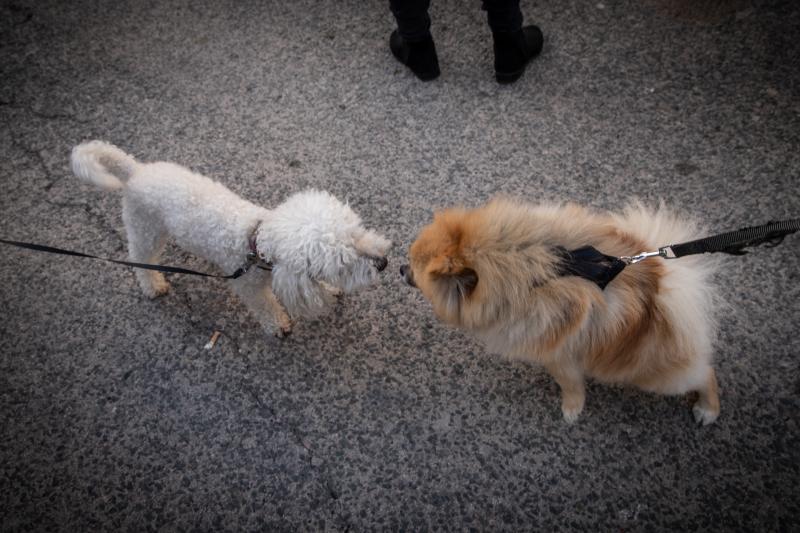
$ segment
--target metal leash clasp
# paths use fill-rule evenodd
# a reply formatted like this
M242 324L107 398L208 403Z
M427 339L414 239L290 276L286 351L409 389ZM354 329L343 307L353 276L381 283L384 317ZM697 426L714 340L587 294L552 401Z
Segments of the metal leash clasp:
M623 256L619 258L627 265L638 263L646 259L653 257L658 257L669 258L668 253L665 247L653 252L643 252L636 255L630 256Z
M241 268L242 274L246 273L249 269L259 261L258 253L254 251L249 251L246 255L246 260L245 264Z
M274 266L272 262L267 260L262 257L255 251L248 252L246 257L247 261L243 267L243 272L247 272L251 268L255 266L260 269L268 271L272 271Z

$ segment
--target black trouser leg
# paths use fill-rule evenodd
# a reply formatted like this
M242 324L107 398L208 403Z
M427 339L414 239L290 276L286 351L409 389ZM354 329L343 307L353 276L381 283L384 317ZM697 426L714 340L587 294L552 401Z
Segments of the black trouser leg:
M394 56L402 63L410 68L418 78L424 81L435 79L440 73L436 51L434 42L430 32L431 21L428 12L430 0L390 0L390 8L398 24L398 30L391 33L389 46Z
M482 5L482 9L487 11L489 28L494 32L514 32L520 30L522 26L523 17L519 7L519 0L483 0Z
M497 82L510 84L521 76L527 63L541 51L543 43L543 37L539 28L533 25L522 27L523 18L519 6L519 0L483 0L482 7L487 13L488 23L492 32L495 61L494 63Z
M410 43L425 40L431 36L430 31L431 20L428 14L428 9L430 4L430 0L390 0L390 8L397 22L398 28L398 32L405 41Z

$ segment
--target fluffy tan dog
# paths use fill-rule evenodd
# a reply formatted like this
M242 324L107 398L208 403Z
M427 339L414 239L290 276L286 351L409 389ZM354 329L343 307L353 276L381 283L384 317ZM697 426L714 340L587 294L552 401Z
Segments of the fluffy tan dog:
M400 269L407 283L419 288L441 320L477 334L493 350L510 358L541 363L557 381L562 391L562 410L565 421L574 422L584 408L586 377L609 383L631 384L648 391L666 394L700 393L692 411L697 422L706 425L716 420L720 410L715 373L711 365L712 343L716 329L713 313L715 297L707 280L714 266L708 255L669 260L653 258L627 267L603 290L587 279L561 273L562 249L573 250L589 244L607 255L628 256L698 237L694 224L677 218L662 207L654 211L636 203L620 214L597 213L576 205L531 205L507 199L496 199L474 210L450 209L436 214L432 223L423 229L410 249L410 264Z

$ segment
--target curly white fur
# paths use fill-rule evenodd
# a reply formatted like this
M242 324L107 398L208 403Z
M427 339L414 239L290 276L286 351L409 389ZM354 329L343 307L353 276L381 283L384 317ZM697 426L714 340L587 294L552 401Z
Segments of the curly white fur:
M289 333L292 324L283 307L293 315L312 316L320 314L331 300L331 288L349 292L375 281L379 270L386 266L385 255L392 243L375 232L364 228L358 214L327 192L310 190L296 194L274 209L269 210L244 200L219 183L176 164L165 162L141 163L115 146L101 141L91 141L74 147L70 163L76 176L105 190L123 190L123 218L128 236L131 261L154 263L169 236L178 246L215 264L228 274L245 264L251 235L257 227L256 244L261 259L275 264L272 273L255 268L231 283L234 290L266 328L278 328L278 335ZM137 269L136 275L144 293L151 297L165 293L169 286L161 273Z

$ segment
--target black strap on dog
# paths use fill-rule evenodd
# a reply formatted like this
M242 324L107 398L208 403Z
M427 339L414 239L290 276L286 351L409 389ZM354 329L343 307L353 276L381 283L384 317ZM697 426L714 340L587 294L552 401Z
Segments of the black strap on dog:
M257 256L251 252L247 257L247 262L233 273L229 275L219 275L200 272L184 268L164 265L156 265L117 260L48 246L30 243L0 239L0 243L37 251L94 259L142 269L171 273L184 274L224 279L236 279L242 276L254 265L261 269L272 270L272 263L259 263Z
M619 258L603 254L593 247L588 245L568 252L565 248L559 247L556 250L561 259L558 272L559 276L578 276L596 283L602 290L628 265Z
M783 221L771 221L764 225L749 227L684 243L664 246L653 252L645 252L632 256L616 257L605 255L589 245L570 251L560 247L555 250L562 258L558 274L564 276L575 275L596 283L602 290L627 266L652 257L660 257L666 259L673 259L701 253L725 253L733 255L743 255L747 253L746 248L763 244L772 247L779 245L786 236L800 230L800 218Z

